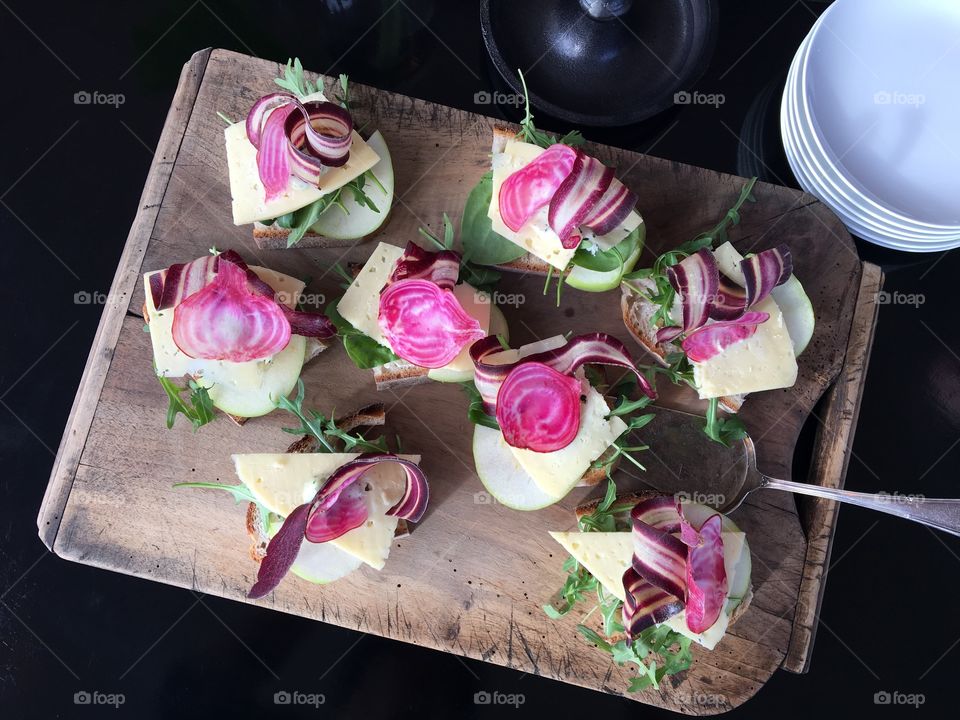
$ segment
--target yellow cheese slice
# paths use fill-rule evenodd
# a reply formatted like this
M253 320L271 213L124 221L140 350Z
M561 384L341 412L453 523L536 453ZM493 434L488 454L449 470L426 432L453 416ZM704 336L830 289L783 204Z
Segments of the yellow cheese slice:
M630 565L633 553L632 535L628 532L605 533L601 532L550 532L551 536L566 549L568 553L600 582L608 593L622 601L626 598L621 577ZM703 633L695 633L687 629L684 610L665 622L675 631L691 639L708 649L713 649L725 633L730 619L726 612L722 612L715 623ZM740 532L723 532L724 567L728 578L734 577L737 564L745 548L745 534Z
M794 347L782 313L771 295L750 309L769 314L769 319L758 326L754 335L727 348L717 356L701 362L693 362L694 380L701 399L755 392L790 387L796 382L798 370ZM743 258L728 241L714 251L720 271L731 280L743 286L745 282L739 264Z
M382 345L389 348L378 323L380 293L403 252L401 248L381 242L375 250L344 294L337 306L338 312L358 330ZM489 330L491 309L489 297L465 282L454 287L454 294L466 312L477 320L485 333ZM473 367L468 348L464 348L458 356L442 369L457 371L472 371Z
M627 425L617 416L605 419L610 411L602 395L590 386L584 393L587 402L581 402L581 418L579 431L572 442L560 450L544 453L510 447L518 462L544 492L558 499L563 497L572 489L594 461L601 456L614 441L627 430Z
M322 485L335 470L359 455L346 453L288 453L284 454L242 454L233 456L237 474L241 481L264 507L282 517L289 515L297 506L311 500ZM376 569L382 569L389 554L399 518L384 514L403 497L405 478L403 470L398 465L385 463L369 470L360 480L368 489L363 496L367 504L368 518L365 524L348 532L329 543ZM401 455L405 459L419 463L420 455Z
M275 218L304 207L341 187L373 167L380 160L377 154L354 130L349 159L346 164L340 167L326 169L321 176L318 187L310 185L292 176L286 190L268 202L260 180L256 160L257 150L249 141L246 134L245 122L238 122L224 129L234 225L241 225ZM308 96L303 100L325 99L321 93Z

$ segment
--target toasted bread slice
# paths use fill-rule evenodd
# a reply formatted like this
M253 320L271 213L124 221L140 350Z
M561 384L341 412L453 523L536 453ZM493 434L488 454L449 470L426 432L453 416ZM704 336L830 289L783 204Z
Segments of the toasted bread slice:
M304 365L317 357L322 352L329 347L329 343L315 338L307 338L304 361ZM244 425L249 419L249 418L223 413L236 424L240 426ZM149 315L147 309L146 302L141 307L141 313L146 324L149 324Z
M378 390L384 390L393 389L426 383L430 380L428 376L429 370L400 359L372 369L375 383Z
M269 226L254 222L253 231L253 237L259 249L272 250L287 249L287 240L291 230L273 225ZM329 238L308 230L298 243L293 247L297 249L322 248L338 248L347 247L366 242L376 235L376 231L369 235L354 239L339 239ZM388 222L389 217L383 224Z
M641 345L662 365L667 365L666 355L682 350L675 342L659 343L656 338L656 328L653 318L657 308L647 297L624 286L621 290L621 308L623 321L631 336ZM741 394L721 397L719 401L720 407L730 413L738 413L747 395ZM651 291L655 289L652 280L644 279L632 282L636 285Z
M618 495L614 504L629 504L634 505L645 500L662 494L653 490L647 491L631 492ZM752 583L745 596L739 605L734 609L729 618L729 625L731 625L743 615L753 598ZM595 511L603 498L596 498L579 504L574 510L577 520ZM610 639L613 643L624 637L622 634ZM629 511L624 511L621 515L629 516Z

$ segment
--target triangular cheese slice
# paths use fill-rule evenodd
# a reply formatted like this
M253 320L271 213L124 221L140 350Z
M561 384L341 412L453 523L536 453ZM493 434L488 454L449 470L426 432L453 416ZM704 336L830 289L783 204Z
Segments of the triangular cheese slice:
M633 552L632 534L628 532L550 532L551 536L558 542L589 572L601 583L606 591L622 601L626 598L621 578L630 565ZM729 620L728 614L723 611L715 623L703 633L698 634L688 630L685 619L686 614L682 611L665 622L675 631L693 640L708 649L713 649L726 632ZM728 579L733 578L741 555L745 547L745 534L740 532L723 532L724 564Z
M324 482L337 468L360 455L347 453L287 453L283 454L239 454L233 456L238 477L264 507L283 518L299 505L311 500ZM389 554L399 518L384 514L402 497L405 480L403 470L395 464L384 463L369 470L362 480L369 489L364 495L368 510L368 518L365 524L329 542L374 568L382 569ZM419 463L420 455L401 455L405 459Z

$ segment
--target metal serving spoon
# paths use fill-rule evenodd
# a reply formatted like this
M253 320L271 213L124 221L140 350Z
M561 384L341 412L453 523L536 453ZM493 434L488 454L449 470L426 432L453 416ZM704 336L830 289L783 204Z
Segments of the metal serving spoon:
M931 499L920 496L864 493L772 478L763 474L757 467L755 447L752 439L748 437L743 440L746 470L743 474L743 481L739 488L730 488L731 492L717 510L725 514L730 513L741 505L747 496L756 490L764 488L780 490L847 503L893 515L932 527L960 537L960 499Z
M626 484L650 487L662 492L686 496L727 514L739 507L747 496L761 488L780 490L849 503L915 521L960 537L960 499L930 499L916 496L862 493L773 478L765 475L758 469L755 445L749 437L729 448L709 441L702 434L702 418L682 411L664 407L657 407L658 420L640 431L642 439L650 448L641 458L647 471Z

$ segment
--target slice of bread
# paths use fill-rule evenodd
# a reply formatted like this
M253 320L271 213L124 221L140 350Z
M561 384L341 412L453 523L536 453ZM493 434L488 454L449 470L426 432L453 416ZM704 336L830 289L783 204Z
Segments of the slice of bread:
M275 224L268 226L261 223L255 223L253 227L253 237L259 249L272 250L287 249L287 240L291 231ZM308 230L301 239L290 249L331 248L350 247L367 241L376 235L376 231L369 235L353 239L341 239L329 238ZM380 227L382 228L389 220L389 216Z
M653 319L658 307L643 294L636 292L625 286L621 287L621 308L623 321L631 336L651 354L659 364L666 366L666 355L682 350L675 342L658 343L656 336L658 327L654 323ZM724 396L719 399L719 404L722 409L730 413L738 413L747 395L741 395ZM649 279L633 281L634 286L638 286L642 289L653 291L655 287L653 281Z
M614 505L628 504L632 507L640 502L663 494L652 490L648 491L631 492L617 495ZM742 601L731 613L729 619L730 626L745 613L753 598L752 584ZM597 498L585 501L577 506L574 511L577 520L594 512L602 501L602 498ZM629 510L625 510L615 516L618 520L629 519ZM624 637L622 634L610 640L614 642Z

